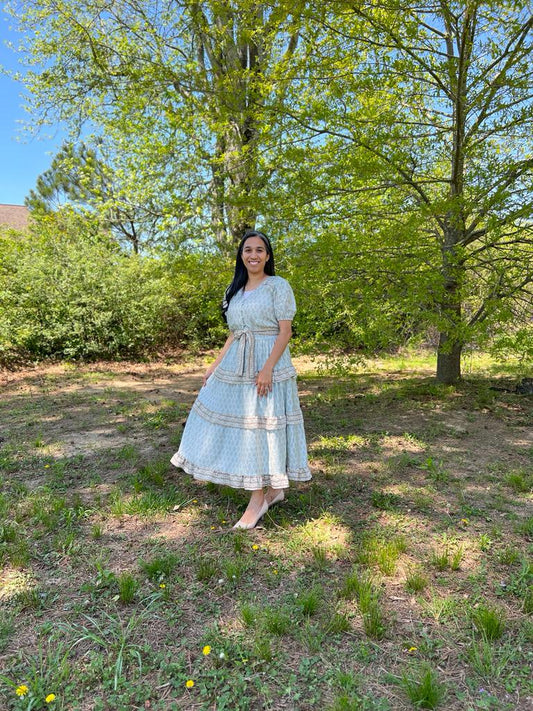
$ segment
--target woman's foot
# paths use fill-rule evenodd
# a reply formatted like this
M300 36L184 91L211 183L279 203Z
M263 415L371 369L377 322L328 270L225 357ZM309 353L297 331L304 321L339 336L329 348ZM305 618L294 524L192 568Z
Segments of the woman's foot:
M240 520L232 527L235 529L251 529L255 527L260 519L264 516L268 509L269 505L261 490L253 493L247 508Z
M285 497L284 494L284 489L276 489L269 487L265 494L265 500L267 501L269 508L275 504L283 501Z

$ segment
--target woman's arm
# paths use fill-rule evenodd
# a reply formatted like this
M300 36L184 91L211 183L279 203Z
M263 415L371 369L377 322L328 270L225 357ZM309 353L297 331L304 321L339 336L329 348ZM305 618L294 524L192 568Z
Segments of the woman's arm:
M257 391L259 396L268 395L272 388L272 375L273 369L283 353L288 344L292 334L292 320L280 320L278 322L280 331L273 346L272 350L262 369L259 373L256 378Z
M208 379L219 364L228 350L232 343L234 339L233 333L230 333L224 345L218 355L215 361L211 364L207 370L204 375L203 383L204 387Z

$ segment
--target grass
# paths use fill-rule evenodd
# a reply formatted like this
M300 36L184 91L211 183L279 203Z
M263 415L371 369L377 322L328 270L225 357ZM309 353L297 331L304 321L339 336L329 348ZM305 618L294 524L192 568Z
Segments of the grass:
M475 627L480 634L487 640L492 641L499 639L503 634L506 627L505 616L502 610L491 606L481 604L472 611L472 619Z
M0 707L9 711L31 708L124 710L132 708L248 711L252 708L339 711L404 711L415 708L512 710L532 693L529 671L533 604L533 518L529 513L533 447L525 422L531 421L531 399L489 389L500 373L487 357L471 359L466 380L456 387L436 385L431 377L432 359L419 354L385 357L334 375L310 370L300 382L314 481L291 489L285 503L266 517L262 527L250 532L231 532L247 500L242 492L213 485L200 486L168 464L201 376L184 374L175 364L47 367L17 374L3 393L0 412L6 439L0 448L0 576ZM29 688L24 700L14 693L21 683Z
M406 695L415 708L424 709L437 709L441 704L445 697L445 686L439 681L438 676L434 669L427 665L423 665L418 669L414 670L409 674L405 673L402 678L401 685Z

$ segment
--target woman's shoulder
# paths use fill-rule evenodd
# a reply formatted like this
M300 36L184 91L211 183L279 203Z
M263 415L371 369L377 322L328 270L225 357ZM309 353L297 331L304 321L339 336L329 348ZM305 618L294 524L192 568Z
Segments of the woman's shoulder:
M274 275L269 277L268 282L275 288L279 288L284 289L291 288L289 283L286 279L278 275Z

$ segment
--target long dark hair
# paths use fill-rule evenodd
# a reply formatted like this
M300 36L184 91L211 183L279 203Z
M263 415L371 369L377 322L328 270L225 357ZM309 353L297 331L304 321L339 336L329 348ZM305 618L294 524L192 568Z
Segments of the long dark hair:
M264 233L254 230L247 230L240 241L236 257L235 269L233 279L226 291L222 303L222 315L225 321L227 321L226 314L231 300L236 293L247 284L248 274L245 266L242 260L242 255L244 244L248 238L257 236L261 238L265 246L269 257L265 264L264 272L271 277L275 274L274 256L271 244L268 238Z

